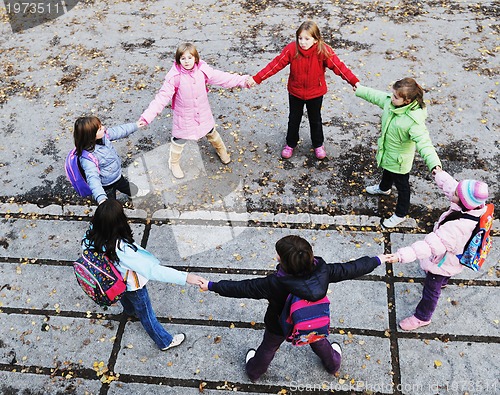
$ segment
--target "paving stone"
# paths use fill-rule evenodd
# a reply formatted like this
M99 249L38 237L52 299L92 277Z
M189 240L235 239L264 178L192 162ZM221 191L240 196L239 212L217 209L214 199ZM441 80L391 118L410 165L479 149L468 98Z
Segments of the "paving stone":
M92 369L95 361L108 361L113 346L114 338L118 326L117 322L95 319L87 319L52 316L48 317L35 315L29 315L9 314L8 323L0 326L0 337L2 341L2 352L0 358L0 364L11 364L15 360L16 365L21 367L36 366L47 368L76 369Z
M167 376L186 380L191 379L250 383L244 371L244 360L246 352L249 348L254 348L260 343L263 331L250 329L173 325L166 325L167 330L173 334L183 332L187 335L186 341L180 346L165 352L159 351L151 340L142 332L132 327L141 325L137 323L128 323L122 342L123 346L119 353L115 373L147 375L154 377ZM334 334L329 339L343 344L343 360L339 377L345 377L344 381L354 380L365 383L373 374L386 384L391 383L389 340L372 337ZM261 385L271 384L286 387L327 383L332 386L346 384L324 371L319 360L309 347L294 347L285 342L280 348L268 371L257 383ZM302 379L304 371L308 371L307 378ZM130 371L131 364L135 368ZM292 358L294 363L290 364Z
M443 342L432 340L400 339L398 342L401 359L400 361L403 393L429 395L450 393L451 394L469 394L473 395L488 394L497 395L500 391L500 379L496 372L500 371L500 364L497 358L491 358L492 355L498 355L500 348L498 343L492 344L465 342ZM486 367L480 361L488 361ZM419 358L414 357L417 349ZM419 374L415 375L416 370Z
M64 377L56 372L52 377L47 375L27 373L28 372L8 372L0 371L0 393L7 395L10 394L31 394L42 395L70 393L76 395L98 395L102 384L99 380L88 380L80 378L75 378L67 377L67 371Z
M86 221L72 221L39 219L35 220L15 219L9 219L0 223L0 230L4 235L3 248L0 249L0 257L4 257L26 259L30 258L60 260L69 260L76 259L81 251L81 241L90 223ZM134 223L131 227L135 235L136 241L140 243L141 238L140 235L145 226Z
M418 329L417 332L477 336L497 336L500 332L500 304L493 302L500 299L500 289L496 287L459 286L449 285L442 292L430 325ZM398 322L402 319L414 313L415 309L421 298L423 286L419 284L405 283L407 284L395 284L395 290ZM398 332L402 330L398 326Z
M321 256L328 262L342 262L358 258L367 254L374 255L381 254L381 235L377 233L365 232L366 233L322 231L276 229L263 227L239 227L183 225L175 225L166 228L152 224L148 247L163 262L178 262L182 259L182 265L203 267L210 266L222 266L229 269L236 269L240 268L269 270L275 267L275 244L280 238L290 234L295 234L303 237L310 242L316 255ZM382 266L372 273L381 275L385 273Z
M59 311L94 312L112 314L121 313L121 307L111 307L105 311L93 302L78 286L72 266L55 266L32 264L27 265L8 263L0 263L0 272L6 285L0 292L0 306L8 306L9 308Z
M107 395L130 394L135 394L160 395L166 394L173 395L198 395L201 393L205 395L227 395L231 394L234 395L235 391L239 395L254 395L259 393L239 390L237 384L231 389L226 390L218 389L210 389L204 388L202 393L199 388L192 388L177 386L134 383L120 383L112 382ZM228 388L232 388L232 384L228 384Z

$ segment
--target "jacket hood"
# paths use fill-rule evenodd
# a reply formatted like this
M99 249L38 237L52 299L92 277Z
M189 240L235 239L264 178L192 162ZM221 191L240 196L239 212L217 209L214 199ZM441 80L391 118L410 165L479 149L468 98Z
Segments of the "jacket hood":
M297 277L289 275L281 276L279 278L280 283L289 290L293 290L293 294L303 299L311 301L315 301L319 300L325 296L328 290L329 278L326 263L321 257L315 257L316 263L315 271L305 276Z
M405 106L401 107L393 107L391 103L392 108L392 112L397 115L405 114L411 118L411 119L418 124L424 124L427 117L427 108L420 108L418 103L416 100L411 103Z

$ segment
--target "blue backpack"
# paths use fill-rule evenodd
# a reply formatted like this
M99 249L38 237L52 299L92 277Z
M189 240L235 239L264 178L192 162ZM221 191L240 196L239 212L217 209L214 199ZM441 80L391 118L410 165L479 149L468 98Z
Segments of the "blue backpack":
M70 182L77 193L82 197L88 197L92 195L92 192L86 180L85 174L81 166L78 155L76 153L76 148L73 148L68 154L65 161L65 169L67 177ZM91 161L95 164L97 168L100 174L99 164L97 158L91 153L85 150L83 150L81 158Z

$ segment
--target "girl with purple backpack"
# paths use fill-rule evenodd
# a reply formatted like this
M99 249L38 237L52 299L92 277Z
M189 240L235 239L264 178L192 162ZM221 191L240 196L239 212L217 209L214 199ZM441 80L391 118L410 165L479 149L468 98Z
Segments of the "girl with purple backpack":
M135 243L130 225L121 203L113 199L108 199L98 206L92 219L91 224L82 242L82 248L104 253L111 260L126 282L126 290L119 300L123 307L123 313L127 316L137 318L160 350L165 351L181 344L187 336L182 333L171 335L158 320L152 306L146 285L151 280L182 285L188 284L201 285L203 278L192 273L182 272L166 266L161 265L160 261L148 251Z
M74 133L75 153L78 157L79 163L85 175L86 181L96 202L100 204L108 198L116 199L116 192L117 190L131 197L141 197L146 195L150 191L140 189L134 184L129 181L122 175L121 160L111 141L127 137L146 124L142 121L115 126L110 128L105 128L97 117L93 116L86 116L76 119L74 126ZM83 155L83 150L91 153L94 160L87 160Z

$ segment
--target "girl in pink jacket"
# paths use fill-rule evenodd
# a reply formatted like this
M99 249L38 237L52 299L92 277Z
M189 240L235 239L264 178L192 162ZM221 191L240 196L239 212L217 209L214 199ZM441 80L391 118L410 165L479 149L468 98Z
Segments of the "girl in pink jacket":
M421 268L426 272L422 297L415 310L415 314L402 320L399 324L403 330L412 330L430 324L432 315L435 310L441 293L441 289L445 287L450 277L461 272L466 267L460 264L456 254L462 254L478 222L467 218L463 218L464 212L475 217L480 217L486 210L485 203L488 196L488 187L484 182L473 180L463 180L459 182L439 167L435 171L435 181L451 202L449 209L441 215L432 232L427 235L422 241L418 241L407 247L401 248L393 255L391 261L396 262L407 263L419 259Z
M248 76L242 76L224 72L214 69L200 59L197 49L192 43L183 43L177 49L173 66L167 74L160 90L140 118L148 124L163 110L165 106L172 102L173 118L173 126L168 165L175 178L183 178L184 174L179 163L184 146L187 140L198 140L205 136L216 150L223 164L230 163L230 158L224 143L215 128L215 121L208 101L207 84L221 86L225 88L245 87Z

